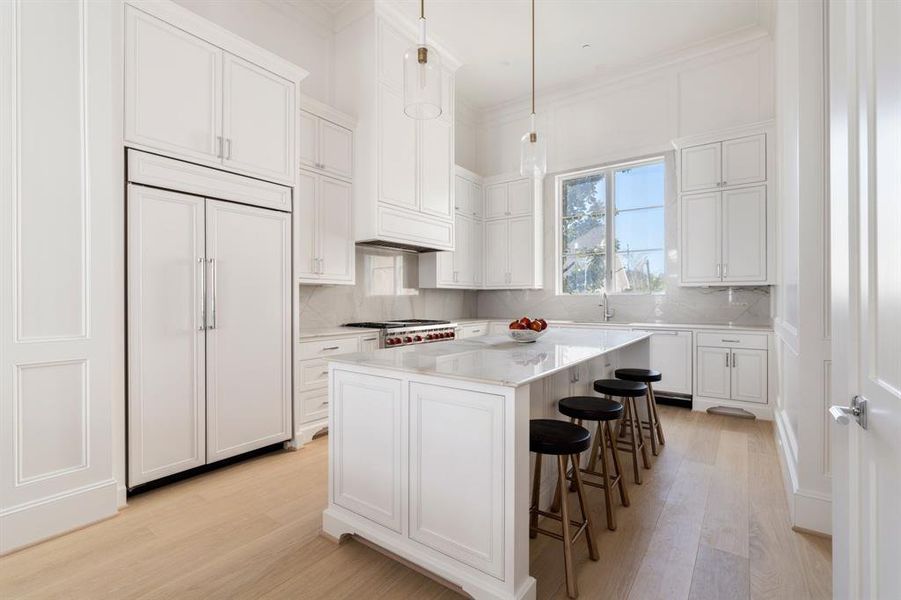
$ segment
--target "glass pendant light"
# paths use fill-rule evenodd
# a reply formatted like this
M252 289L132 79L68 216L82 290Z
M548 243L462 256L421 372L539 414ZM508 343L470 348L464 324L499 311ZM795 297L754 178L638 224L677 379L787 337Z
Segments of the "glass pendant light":
M536 127L535 104L535 0L532 0L531 5L532 36L531 41L531 109L530 130L521 138L521 159L520 172L523 177L543 178L546 172L547 164L547 156L546 141L543 135L539 136Z
M441 60L437 51L426 44L426 21L424 15L424 0L420 0L419 43L404 53L404 111L407 116L419 120L435 119L441 115L442 87L442 77Z

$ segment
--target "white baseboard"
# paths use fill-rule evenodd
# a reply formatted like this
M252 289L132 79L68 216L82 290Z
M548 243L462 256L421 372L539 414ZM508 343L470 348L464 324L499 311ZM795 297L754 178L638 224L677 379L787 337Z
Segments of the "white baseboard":
M775 431L780 467L787 499L791 524L795 528L831 536L832 530L832 506L831 497L816 491L801 488L798 481L796 458L797 449L786 419L779 414L775 420L776 424Z
M117 484L117 508L120 510L127 506L127 487L119 481Z
M32 503L15 507L0 514L0 555L16 550L108 518L117 514L118 493L116 480L110 479Z
M704 412L709 408L720 406L739 408L747 411L753 414L758 418L762 420L773 420L773 413L771 408L766 404L756 404L752 403L694 396L692 399L692 407L694 411Z
M328 417L308 423L301 424L295 431L295 437L297 449L301 447L312 440L314 436L323 431L327 431L328 427Z

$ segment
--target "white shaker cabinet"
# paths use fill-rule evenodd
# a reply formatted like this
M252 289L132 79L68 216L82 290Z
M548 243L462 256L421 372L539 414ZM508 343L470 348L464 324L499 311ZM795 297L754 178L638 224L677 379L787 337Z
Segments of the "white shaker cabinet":
M731 393L730 350L725 348L697 347L697 356L698 383L696 393L700 396L714 398L729 399Z
M681 278L683 283L706 282L720 279L722 220L721 214L722 208L720 192L710 192L682 196L680 205L681 267Z
M681 151L681 191L686 192L715 188L719 187L722 180L722 146L720 142L686 148Z
M295 269L299 283L318 284L353 284L355 279L355 253L352 228L352 187L350 183L301 169L299 174L297 192L297 212L295 220Z
M722 192L722 260L721 274L723 282L764 282L767 278L767 191L765 186L758 185L753 187L729 189Z
M297 85L306 72L234 36L200 22L185 9L172 5L147 3L137 7L126 4L125 59L125 138L127 145L272 181L292 184L295 165L295 100Z
M758 134L700 145L683 148L681 152L681 191L686 192L757 183L767 180L766 160L767 156L766 141L766 134Z
M655 392L665 392L688 395L692 395L692 355L693 339L692 332L687 330L634 329L634 331L653 334L650 341L650 368L661 372L662 378L660 382L653 384Z
M709 399L727 400L727 406L741 406L743 402L755 405L764 405L768 403L768 378L769 338L767 334L749 333L742 333L731 331L703 331L696 334L697 377L695 395L696 401L707 404Z
M299 128L300 134L299 149L299 161L302 166L342 179L351 179L353 174L353 133L351 129L321 117L309 111L301 110L299 114ZM306 104L314 104L313 100L303 99Z
M753 349L733 349L730 361L732 374L731 395L733 400L758 403L767 403L767 361L768 355L766 351Z
M486 289L496 289L541 288L543 284L542 227L541 184L527 178L499 176L486 181L484 185L485 197L484 276Z
M420 212L443 218L453 218L454 213L452 204L453 194L453 123L442 119L436 119L419 122L419 163L420 167L419 182Z

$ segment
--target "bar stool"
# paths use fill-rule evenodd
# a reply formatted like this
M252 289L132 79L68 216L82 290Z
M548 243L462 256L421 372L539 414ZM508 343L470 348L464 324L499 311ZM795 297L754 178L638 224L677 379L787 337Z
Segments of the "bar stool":
M617 528L613 508L613 490L618 488L621 502L624 507L629 506L630 502L623 480L622 469L616 443L609 423L622 418L624 411L623 404L610 399L593 396L577 396L560 399L558 408L561 413L571 418L571 422L581 426L585 420L597 422L597 428L594 436L587 468L580 468L579 457L575 457L573 469L584 474L600 478L601 482L584 479L582 484L604 489L607 523L608 529L612 531ZM612 457L612 474L607 455L608 446ZM553 507L558 507L559 496L555 496ZM573 483L570 487L570 491L574 491L574 477L570 476ZM597 471L598 458L600 458L601 472Z
M662 375L659 371L648 369L624 368L615 370L615 377L624 381L642 382L647 385L647 401L648 421L641 421L641 427L648 429L651 440L652 454L656 457L659 453L658 445L665 446L665 439L662 426L657 411L656 398L654 394L652 383L661 381Z
M541 475L541 466L543 455L553 455L557 457L558 469L557 490L565 499L566 483L566 456L572 457L575 465L577 456L589 448L591 440L590 432L585 428L563 421L548 419L530 420L530 451L536 453L530 512L530 538L535 538L539 532L562 541L564 550L564 568L568 597L573 598L578 596L577 583L573 570L572 545L584 532L587 542L590 558L595 561L600 560L584 496L584 490L578 470L574 471L574 480L581 510L582 522L570 520L566 499L561 504L560 516L539 509L539 502ZM538 527L538 516L543 516L561 522L561 534ZM570 525L577 527L575 533L570 537Z
M650 469L650 463L641 427L638 421L635 398L645 396L647 392L647 387L644 383L613 379L595 380L593 386L595 391L606 396L620 397L624 399L624 417L621 423L621 434L625 431L627 426L630 431L630 439L626 441L627 446L620 446L619 449L631 453L633 457L633 467L635 484L642 484L638 457L640 452L643 465L645 469Z

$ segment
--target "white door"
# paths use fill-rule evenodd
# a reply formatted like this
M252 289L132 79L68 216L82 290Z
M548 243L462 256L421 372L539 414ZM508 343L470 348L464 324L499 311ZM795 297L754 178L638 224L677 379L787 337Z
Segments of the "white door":
M692 394L692 331L675 331L641 330L652 334L650 345L650 368L660 371L662 375L662 381L654 384L654 391L688 394Z
M508 224L508 247L507 251L508 261L508 283L513 286L530 287L534 285L534 273L535 269L533 248L534 242L534 230L532 217L510 218Z
M489 221L485 223L484 243L485 257L485 283L487 287L501 287L507 285L508 220Z
M305 111L299 111L299 121L298 160L301 165L313 168L318 168L319 160L319 117Z
M534 183L532 179L522 179L511 182L507 184L508 215L512 216L524 216L531 215L533 211L532 191Z
M685 148L681 151L681 192L687 192L708 189L719 187L722 181L721 148L721 143L718 142L704 145Z
M897 516L901 487L901 273L898 258L901 254L901 183L897 174L901 147L901 38L898 34L901 12L900 3L863 0L853 3L831 1L829 11L831 143L832 389L834 404L847 406L855 395L866 402L867 429L852 421L847 427L831 427L833 499L833 592L835 597L872 600L901 597L901 519Z
M767 177L766 170L766 133L729 140L722 142L722 174L723 186L732 186L749 184L765 181Z
M223 63L223 112L224 164L230 168L268 179L289 183L293 183L294 159L294 87L291 82L253 64L225 52Z
M126 6L125 95L125 137L127 141L209 164L221 162L222 50L204 41L130 6Z
M378 112L378 139L379 201L415 210L417 206L417 135L416 121L406 116L403 111L403 96L395 90L384 85L379 85Z
M294 233L295 267L298 278L319 279L319 271L317 235L318 230L317 217L317 201L319 194L319 179L317 175L300 169L298 179L297 196L294 204L295 210L294 220L295 226Z
M764 282L767 278L767 232L766 185L727 190L722 192L722 260L721 273L723 282Z
M321 119L319 119L319 156L320 168L326 172L337 177L351 179L353 172L353 135L351 131L334 123Z
M206 249L208 267L207 394L207 461L213 462L290 438L291 352L290 214L220 201L207 200Z
M354 277L354 264L355 256L353 239L352 202L352 189L350 184L343 181L326 177L319 177L317 211L318 255L320 259L320 273L323 279L334 281L352 281Z
M420 122L420 211L441 217L450 217L453 213L452 195L453 157L452 140L453 124L443 120L433 119Z
M454 181L454 187L455 191L454 195L455 211L465 215L470 215L472 211L471 198L471 185L469 180L455 174Z
M731 353L730 363L732 371L731 378L731 399L759 403L767 403L767 351L748 349L733 349Z
M680 220L681 254L681 278L684 283L701 283L719 281L721 277L721 195L717 192L688 195L681 196Z
M486 186L485 191L485 218L490 219L504 217L508 213L507 202L507 185L503 183Z
M204 275L204 200L198 197L129 184L127 192L128 400L128 486L133 486L205 464L206 460Z
M698 370L696 394L704 397L730 399L731 374L730 370L731 350L725 348L707 347L697 347L697 366Z

